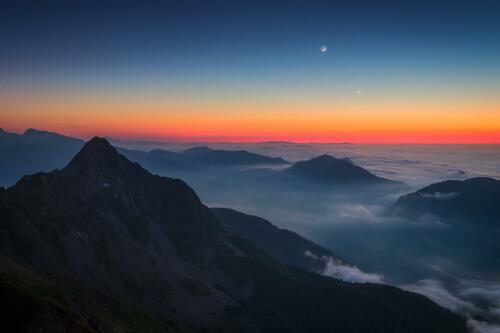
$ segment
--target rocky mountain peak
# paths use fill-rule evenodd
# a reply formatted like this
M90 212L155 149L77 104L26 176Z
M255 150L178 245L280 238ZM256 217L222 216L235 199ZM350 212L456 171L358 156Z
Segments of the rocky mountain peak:
M130 164L133 165L133 163L129 162L122 156L118 152L106 139L98 137L94 137L83 146L81 150L77 153L65 169L70 170L74 170L76 169L85 172L99 171L112 170L117 171L116 168L120 165Z

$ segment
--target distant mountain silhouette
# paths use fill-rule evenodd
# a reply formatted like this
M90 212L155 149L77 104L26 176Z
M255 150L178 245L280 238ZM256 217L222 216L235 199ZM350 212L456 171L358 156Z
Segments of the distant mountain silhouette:
M351 284L288 266L244 238L225 232L214 214L202 204L193 190L180 180L156 176L122 156L105 139L95 138L87 143L65 168L48 173L40 173L23 177L15 186L0 190L0 254L24 268L17 270L7 262L0 261L2 279L11 274L10 282L1 284L0 291L16 302L9 312L2 312L0 321L10 332L21 326L47 327L53 323L84 323L83 331L94 332L113 331L118 324L125 328L133 321L137 326L130 331L141 332L151 331L168 332L180 330L180 326L173 327L165 321L181 323L195 330L203 328L203 332L317 332L335 329L342 332L465 332L465 319L451 313L422 296L388 286L367 284ZM129 323L118 320L113 311L128 308L146 309L154 319L152 324L139 309L129 316ZM119 298L124 305L115 302L103 303L99 295L109 295L110 299ZM87 300L80 294L84 290L95 290ZM162 323L153 330L143 325ZM114 320L114 328L106 329L109 320ZM77 288L63 281L76 281ZM94 315L99 318L85 323ZM19 287L23 280L28 286ZM54 280L62 282L54 286Z
M480 177L461 181L451 180L436 183L409 194L400 197L394 205L387 212L407 220L406 227L412 229L410 243L419 248L419 252L421 256L448 258L445 269L448 273L457 273L483 279L496 279L500 273L500 244L498 240L500 229L500 181L492 178Z
M149 151L137 150L133 150L122 148L117 148L119 152L132 161L139 163L148 170L154 173L161 174L175 174L180 171L185 172L189 172L196 171L201 169L189 159L185 158L182 154L165 150L157 149Z
M149 152L119 148L119 152L131 160L139 163L151 171L157 173L166 174L171 173L200 171L206 168L214 168L235 167L261 165L274 165L287 164L289 163L281 158L276 158L248 152L243 150L232 151L228 150L214 150L207 147L194 147L178 153L160 149L154 149Z
M192 147L194 148L186 149L180 153L206 165L246 165L267 164L271 165L288 164L290 163L281 158L277 157L270 157L241 150L232 151L226 150L216 150L205 147Z
M253 243L282 262L291 265L301 267L312 272L318 272L325 268L323 263L305 255L308 251L318 257L326 256L339 259L334 253L310 241L291 231L284 229L280 229L264 219L259 217L245 214L232 209L224 208L211 208L219 220L223 229L246 239Z
M42 171L50 171L65 166L73 156L83 145L84 141L50 132L32 129L28 129L23 134L9 133L4 131L0 131L0 185L12 185L24 175Z
M349 159L339 159L329 155L322 155L311 159L295 163L289 168L284 171L285 173L303 178L328 184L355 184L359 185L366 184L391 184L396 185L401 183L376 176L365 169L352 163Z
M425 214L432 214L446 219L461 220L467 221L477 225L500 227L500 181L492 178L482 177L478 177L462 181L454 180L450 180L430 185L416 192L402 196L396 203L394 209L397 213L408 217L417 218Z
M64 167L83 145L85 141L51 132L32 129L26 130L22 135L6 132L0 129L0 163L3 167L0 171L0 186L11 186L24 175L42 171L45 172ZM270 157L241 150L236 151L222 150L214 150L207 147L195 147L178 153L160 149L156 149L149 152L141 150L133 150L119 147L119 152L131 160L139 163L152 172L162 174L199 171L208 167L218 168L247 166L263 164L268 165L285 164L289 163L281 158Z

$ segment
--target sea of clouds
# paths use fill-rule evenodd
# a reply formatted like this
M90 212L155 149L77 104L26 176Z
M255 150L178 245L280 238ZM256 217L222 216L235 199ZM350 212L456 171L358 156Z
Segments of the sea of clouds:
M311 253L305 255L324 262L324 269L318 273L351 282L388 283L426 296L437 303L468 318L468 327L472 333L500 333L500 282L493 277L473 267L468 267L461 262L464 253L456 250L449 238L455 237L459 243L463 236L451 225L430 216L411 221L386 213L400 196L436 182L452 179L460 180L478 176L487 176L500 179L500 145L362 145L340 144L292 144L284 142L250 144L222 143L175 143L152 147L179 150L198 145L206 145L218 149L242 149L271 156L282 157L292 162L308 159L323 154L329 154L341 158L346 158L380 176L405 182L408 186L397 190L383 191L360 191L356 188L339 190L333 187L315 191L304 188L282 190L271 184L239 183L233 186L227 180L222 187L199 179L186 179L208 205L229 207L265 218L280 227L292 230L328 248L345 260L341 261L330 257L318 257ZM456 193L425 194L437 200L447 200L455 197ZM488 254L481 253L481 260L487 259Z

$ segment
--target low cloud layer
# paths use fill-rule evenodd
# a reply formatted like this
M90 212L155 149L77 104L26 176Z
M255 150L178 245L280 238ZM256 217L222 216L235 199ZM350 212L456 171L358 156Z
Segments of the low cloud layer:
M467 326L471 333L500 333L500 326L498 325L493 324L489 324L485 322L472 319L467 320Z
M411 291L424 295L440 305L460 314L464 315L468 317L467 325L471 333L500 333L500 284L494 282L471 280L462 280L452 288L447 288L444 284L439 281L431 279L424 279L413 284L401 286L402 288ZM476 320L478 316L485 320Z
M452 311L462 313L470 313L474 314L479 311L472 303L458 297L452 293L439 281L431 279L425 279L418 281L414 284L403 285L402 288L413 292L421 294L429 298L438 304Z
M309 251L305 251L305 256L317 260L323 261L326 264L320 274L338 279L349 282L358 283L370 282L371 283L383 283L383 276L377 274L369 273L364 272L358 268L354 266L344 264L340 261L336 259L329 256L322 256L320 257L315 255Z

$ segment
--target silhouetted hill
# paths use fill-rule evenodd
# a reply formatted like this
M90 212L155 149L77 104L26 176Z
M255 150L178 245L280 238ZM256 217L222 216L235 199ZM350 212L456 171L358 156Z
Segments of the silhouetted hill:
M500 181L492 178L482 177L468 179L463 181L451 180L433 184L413 193L405 195L398 199L394 208L398 214L404 215L413 218L417 218L425 214L432 214L446 219L463 220L481 226L500 226Z
M84 288L95 290L113 298L118 297L133 307L141 307L161 318L211 332L316 332L334 329L343 332L465 332L465 320L440 307L424 297L389 286L347 283L285 265L250 242L233 234L229 235L221 229L217 218L199 199L192 189L180 180L156 176L122 156L105 139L95 138L86 144L65 168L48 173L40 173L23 177L15 186L0 190L0 254L40 275L48 275L57 280L74 280ZM33 303L34 289L8 298L18 300L21 306L10 315L21 316L26 324L37 319L21 311L25 306L38 308L38 303ZM69 308L82 309L76 297L69 297ZM48 281L39 288L50 293L57 292ZM45 307L52 307L50 300L41 299ZM10 284L6 292L10 293L16 288ZM75 310L75 318L85 317Z
M305 161L301 161L294 164L283 172L289 173L288 174L324 183L341 184L402 184L402 183L386 179L375 175L366 170L361 167L354 164L349 159L339 159L329 155L321 155L321 156Z
M249 151L239 150L232 151L226 150L216 150L205 147L192 147L194 148L187 149L181 152L182 154L202 163L206 165L247 165L268 164L272 165L287 164L290 163L281 158L276 158L248 152Z

